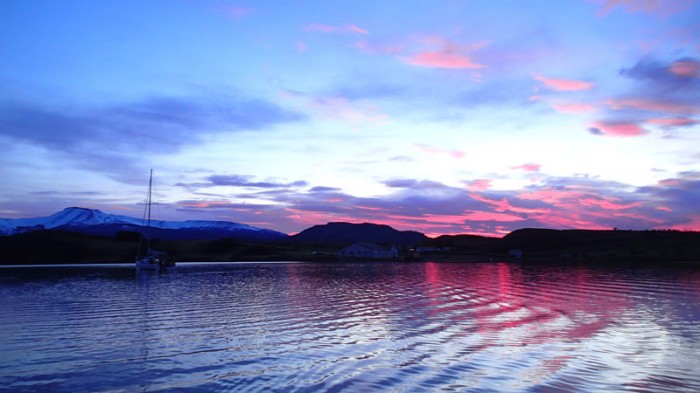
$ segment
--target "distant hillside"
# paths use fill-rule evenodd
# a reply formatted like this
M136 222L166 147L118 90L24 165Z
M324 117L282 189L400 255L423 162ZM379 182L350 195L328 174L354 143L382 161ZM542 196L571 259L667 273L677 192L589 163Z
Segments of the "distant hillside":
M489 251L498 250L501 242L501 238L479 236L477 235L442 235L427 242L428 245L436 247L448 247L463 250Z
M12 235L41 230L58 230L107 237L111 237L122 231L127 231L143 233L148 229L148 236L165 240L206 239L218 239L232 237L248 241L269 241L287 238L286 234L272 230L259 228L244 224L221 221L171 221L151 220L151 228L145 229L143 219L105 213L99 210L71 207L46 217L12 219L0 218L0 235Z
M501 238L500 245L503 250L517 248L523 250L523 259L560 258L570 258L583 260L676 261L689 261L700 262L700 232L660 231L586 230L519 229Z
M87 235L78 233L50 230L52 231L34 231L16 235L0 237L0 264L34 264L67 263L134 262L138 242L127 242L117 241L113 239Z
M98 263L134 263L139 242L138 237L121 234L113 238L88 235L75 232L67 232L56 230L45 230L0 237L0 265L63 264ZM211 240L179 240L167 241L157 240L151 245L157 250L167 252L170 258L177 261L255 261L312 259L311 253L270 243L257 243L244 242L232 238Z
M419 244L429 239L424 234L413 231L399 231L389 226L368 223L356 224L340 222L332 222L324 225L317 225L307 229L295 235L289 237L288 242L300 244L313 244L343 246L358 242L391 243L401 246L406 246Z
M521 229L500 238L493 238L469 235L445 235L432 239L416 231L399 231L386 225L335 222L311 227L293 236L239 224L216 221L186 221L182 222L156 222L158 227L149 229L154 249L167 252L174 259L180 261L254 261L335 260L339 249L356 242L387 243L396 244L407 259L410 254L409 248L419 245L422 259L428 261L478 262L515 260L509 256L511 249L522 250L522 262L569 263L599 263L620 262L632 265L647 263L662 264L695 262L700 264L700 232ZM137 219L106 214L97 210L70 208L49 217L28 219L0 219L0 228L6 235L0 237L0 264L74 263L133 262L143 227L129 221Z

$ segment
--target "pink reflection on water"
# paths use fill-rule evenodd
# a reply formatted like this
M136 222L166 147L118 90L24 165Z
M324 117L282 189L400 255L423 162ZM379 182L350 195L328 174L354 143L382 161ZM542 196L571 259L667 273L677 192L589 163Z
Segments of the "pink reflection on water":
M430 305L440 312L451 312L455 314L455 323L461 322L487 338L505 340L511 345L529 345L550 342L563 342L584 340L607 328L612 321L631 305L626 295L615 290L615 286L596 282L596 278L585 267L563 270L559 276L540 276L520 266L505 263L468 265L469 275L449 264L425 263L425 271L428 290L426 296L431 298ZM444 289L458 285L460 290L450 289L451 296L439 296Z

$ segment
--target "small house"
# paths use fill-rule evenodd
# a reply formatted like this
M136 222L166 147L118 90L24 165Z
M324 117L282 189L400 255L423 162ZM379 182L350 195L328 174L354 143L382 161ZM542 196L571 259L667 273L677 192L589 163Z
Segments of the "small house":
M394 245L382 245L366 242L357 242L338 251L338 256L345 258L379 259L394 259L398 258L399 254L398 248Z

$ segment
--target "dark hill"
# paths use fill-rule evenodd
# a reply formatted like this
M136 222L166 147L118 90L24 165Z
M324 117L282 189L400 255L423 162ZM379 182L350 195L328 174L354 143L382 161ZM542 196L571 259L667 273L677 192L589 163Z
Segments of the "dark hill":
M499 238L474 235L443 235L436 238L428 240L427 244L437 247L448 247L463 250L483 251L484 252L498 250L501 239Z
M124 262L133 261L136 253L137 242L117 241L113 239L71 232L57 231L34 231L17 235L0 237L0 264L35 264L58 263L85 263L108 262Z
M562 230L540 229L521 229L510 233L503 238L501 244L502 250L518 248L524 251L524 258L576 257L584 259L628 260L693 261L700 261L700 232L658 231L659 230L639 231L609 230Z
M140 236L134 232L121 232L113 237L103 237L73 232L46 230L7 236L0 236L0 265L63 264L98 263L134 263ZM152 245L154 249L168 253L170 259L177 261L221 261L298 260L309 257L310 252L304 252L292 247L262 242L244 242L235 238L210 240L168 240L154 239Z
M401 246L405 246L419 244L424 242L428 239L424 234L413 231L399 231L389 226L369 223L356 224L340 222L333 222L323 225L316 225L288 238L288 242L299 244L313 244L324 245L343 246L357 242L392 243Z

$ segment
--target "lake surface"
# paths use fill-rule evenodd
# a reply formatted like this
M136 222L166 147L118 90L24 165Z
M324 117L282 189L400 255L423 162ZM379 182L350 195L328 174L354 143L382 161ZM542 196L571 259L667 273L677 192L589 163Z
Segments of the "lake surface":
M613 267L550 266L509 264L405 263L239 263L235 264L180 264L175 272L164 274L136 274L130 266L111 266L0 268L0 392L12 392L265 391L294 392L339 391L595 392L624 391L645 392L700 391L700 267L622 269Z

